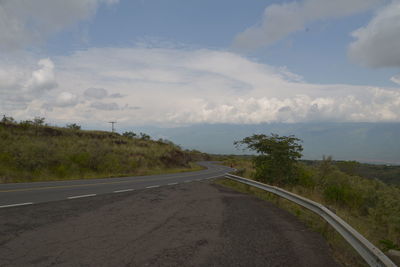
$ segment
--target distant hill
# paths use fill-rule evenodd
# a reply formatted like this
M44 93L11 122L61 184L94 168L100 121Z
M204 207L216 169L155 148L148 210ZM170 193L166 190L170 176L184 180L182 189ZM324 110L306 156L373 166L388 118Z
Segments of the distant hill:
M334 159L341 160L356 160L361 162L376 163L383 163L400 164L400 123L295 123L291 124L275 123L270 124L248 125L216 124L212 124L194 125L189 127L167 128L144 127L143 129L155 136L166 138L187 148L191 148L210 153L240 154L243 152L235 149L233 145L233 141L241 139L254 133L277 133L283 135L288 135L293 134L300 138L304 141L304 158L309 159L321 159L323 155L331 155Z

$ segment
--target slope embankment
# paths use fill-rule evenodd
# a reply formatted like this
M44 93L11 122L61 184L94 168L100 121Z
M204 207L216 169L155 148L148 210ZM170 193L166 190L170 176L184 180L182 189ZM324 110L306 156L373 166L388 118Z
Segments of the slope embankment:
M79 179L122 176L131 176L195 170L202 169L191 162L203 159L205 155L198 152L185 151L178 146L166 140L152 140L145 134L144 138L123 136L117 133L98 131L86 131L75 129L38 125L26 123L0 123L0 183Z

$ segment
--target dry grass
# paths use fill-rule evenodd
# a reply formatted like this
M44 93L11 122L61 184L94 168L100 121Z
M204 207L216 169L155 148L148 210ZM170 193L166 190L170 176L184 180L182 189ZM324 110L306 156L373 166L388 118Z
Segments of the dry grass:
M347 174L340 171L336 166L327 163L311 166L299 165L298 183L294 185L280 185L284 189L320 203L335 211L335 213L347 222L376 246L384 251L391 249L399 248L400 242L400 188L378 181ZM315 218L308 212L301 208L297 207L290 207L296 204L285 204L281 206L295 214L313 228L324 234L330 244L334 249L338 257L342 256L346 259L342 262L359 262L354 260L354 252L340 236L335 233L326 235L324 232L324 223L320 220ZM250 159L237 159L233 165L240 171L238 175L252 179L254 170ZM267 193L258 192L254 189L245 188L246 192L254 194L260 197ZM243 188L243 186L235 183L225 181L224 183L235 188ZM233 164L231 159L225 162L226 165ZM277 202L274 197L267 199ZM279 206L286 201L279 201Z
M227 179L221 179L216 181L216 183L229 187L240 192L251 194L259 198L273 203L277 206L295 215L310 228L322 234L327 241L332 251L332 253L336 260L345 266L367 266L361 257L357 253L332 227L316 214L294 203L279 197L271 193L234 181Z
M198 170L202 167L190 162L201 159L202 154L185 151L170 142L147 140L122 136L116 133L97 131L86 131L55 127L16 123L0 123L0 183L77 179L86 179L108 177L114 177L155 174Z

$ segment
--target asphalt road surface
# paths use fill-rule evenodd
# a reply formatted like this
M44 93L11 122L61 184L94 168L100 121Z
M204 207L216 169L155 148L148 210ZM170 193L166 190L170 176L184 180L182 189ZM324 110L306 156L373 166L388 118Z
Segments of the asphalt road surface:
M214 162L200 162L199 164L207 168L206 170L172 174L144 176L113 178L60 181L46 182L23 183L5 184L0 184L0 208L8 208L16 206L27 205L46 202L87 197L92 197L100 194L115 193L134 190L175 184L219 177L232 170L231 168L224 166L212 164Z
M20 206L0 209L0 266L297 266L338 266L331 256L328 246L320 235L311 231L291 214L255 197L237 192L212 183L211 179L154 188L98 195L92 197L55 201L34 205Z

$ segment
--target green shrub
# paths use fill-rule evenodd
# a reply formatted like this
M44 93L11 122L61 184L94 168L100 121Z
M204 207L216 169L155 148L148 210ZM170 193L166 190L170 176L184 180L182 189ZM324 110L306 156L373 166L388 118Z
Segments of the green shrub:
M254 177L258 181L281 185L288 184L296 184L298 179L297 173L297 161L301 158L303 147L298 143L302 141L294 136L280 136L276 134L271 134L270 136L263 134L254 134L254 135L247 137L240 141L235 141L234 144L238 147L243 146L259 154L253 160L255 171Z
M400 250L400 248L397 244L396 245L393 241L384 239L385 240L380 240L380 244L382 245L382 250L385 252L389 250Z
M128 132L124 132L122 135L126 137L132 138L136 138L137 136L137 134L131 131L126 131Z
M299 164L297 170L298 181L298 185L302 186L309 189L314 190L317 184L315 174L311 168L301 164Z
M321 203L333 209L352 226L377 246L383 249L390 248L395 249L400 246L400 188L386 184L381 181L363 178L350 173L359 165L355 163L345 164L340 167L346 167L346 173L340 170L330 157L325 157L322 161L317 164L311 164L305 165L299 162L297 170L298 180L295 186L291 183L281 184L280 186L288 190L295 190L296 193ZM237 161L238 167L245 166L250 170L243 174L245 177L252 178L250 169L252 168L248 159L247 163L243 161Z
M72 124L67 124L66 127L67 128L75 130L81 130L81 126L75 123L70 123Z

